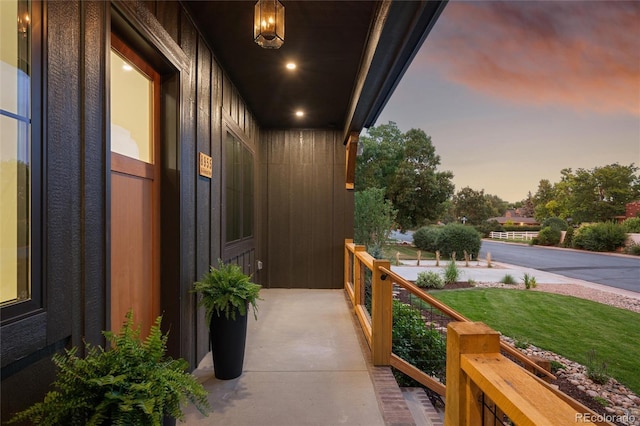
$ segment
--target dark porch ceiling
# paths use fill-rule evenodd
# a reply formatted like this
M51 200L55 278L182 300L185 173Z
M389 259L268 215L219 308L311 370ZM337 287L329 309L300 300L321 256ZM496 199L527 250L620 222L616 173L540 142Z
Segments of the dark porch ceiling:
M285 44L278 50L264 49L253 42L253 14L255 1L217 1L184 1L194 21L213 50L216 57L263 128L332 128L349 131L351 117L360 114L359 131L366 120L378 114L444 6L444 1L420 2L395 1L387 8L382 22L378 10L384 3L377 1L281 1L285 7ZM369 99L355 107L353 97L359 99L368 92ZM372 35L382 27L380 40L371 44ZM372 44L373 61L367 64L365 59ZM291 72L285 67L288 62L296 62L297 68ZM303 110L305 114L302 118L296 117L296 110ZM361 72L364 63L366 74Z

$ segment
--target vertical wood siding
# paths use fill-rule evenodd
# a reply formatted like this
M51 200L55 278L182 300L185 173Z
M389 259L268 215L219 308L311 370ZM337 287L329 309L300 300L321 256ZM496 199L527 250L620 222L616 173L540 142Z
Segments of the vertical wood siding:
M2 413L15 412L42 398L52 374L51 354L69 345L81 346L84 340L96 344L104 344L101 331L107 329L109 242L109 202L108 101L108 55L112 8L108 1L44 1L47 14L45 97L42 116L46 126L44 150L46 224L44 258L45 313L2 330L2 334L11 337L15 344L3 351ZM165 72L163 78L179 96L177 107L181 117L175 127L179 132L178 147L163 147L165 163L162 183L180 185L172 190L178 197L179 204L170 215L179 247L175 261L179 269L162 305L177 304L174 314L165 316L164 326L172 326L170 349L171 355L187 358L193 368L208 349L203 313L196 313L195 296L189 292L192 285L221 255L221 204L222 106L232 111L232 119L249 136L251 147L257 146L258 126L232 82L215 60L215 55L204 41L179 2L129 1L115 3L135 15L134 25L144 25L142 34L152 34L155 42L170 40L184 52L189 64L178 80ZM197 177L197 155L200 151L213 156L213 179ZM243 254L243 262L255 262L255 252ZM38 328L29 327L31 323L44 325ZM25 387L24 382L39 385ZM168 62L176 63L172 56Z
M343 247L344 239L353 234L353 195L344 189L345 170L344 150L339 132L320 130L284 130L280 131L263 131L261 143L261 177L262 203L266 203L266 215L261 217L262 225L266 230L265 263L268 286L290 288L341 288Z

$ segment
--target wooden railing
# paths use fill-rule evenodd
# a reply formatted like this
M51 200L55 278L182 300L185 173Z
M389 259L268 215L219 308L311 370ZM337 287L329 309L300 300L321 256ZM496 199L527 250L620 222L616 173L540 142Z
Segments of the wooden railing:
M351 240L345 240L344 288L354 307L355 313L371 350L373 363L378 366L391 366L442 396L446 396L446 425L481 424L481 418L507 416L516 424L546 424L553 425L587 423L584 419L594 419L599 418L591 410L544 382L555 380L555 376L538 365L519 351L499 339L499 334L483 324L474 323L391 270L390 261L374 259L362 246L355 245ZM392 352L393 294L399 289L407 292L449 319L446 336L447 343L446 385ZM476 337L459 337L461 330ZM475 342L472 350L468 350L467 342ZM548 415L555 416L551 421L546 421ZM606 421L594 424L610 425ZM481 404L476 397L481 394Z

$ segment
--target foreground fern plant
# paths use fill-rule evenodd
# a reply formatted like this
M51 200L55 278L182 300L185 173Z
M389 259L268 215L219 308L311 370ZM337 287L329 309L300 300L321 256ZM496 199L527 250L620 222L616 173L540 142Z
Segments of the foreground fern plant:
M100 425L104 424L123 425L162 425L165 416L182 420L184 416L180 406L188 401L194 404L201 413L206 415L209 408L206 391L187 370L189 364L183 359L175 360L165 356L168 334L163 334L160 328L162 316L157 318L148 336L144 341L139 338L141 327L133 328L133 312L129 311L120 333L102 332L112 347L108 350L85 343L86 357L78 358L76 347L53 356L53 361L58 370L57 378L53 385L56 389L47 393L44 400L15 415L8 423L14 423L29 420L38 425Z

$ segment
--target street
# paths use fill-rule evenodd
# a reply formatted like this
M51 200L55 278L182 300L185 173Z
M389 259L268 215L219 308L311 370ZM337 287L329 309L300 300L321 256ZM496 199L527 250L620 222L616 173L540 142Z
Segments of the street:
M492 261L515 265L522 266L582 280L636 292L640 292L640 257L618 256L608 254L551 248L521 244L514 244L483 240L480 252L480 259L486 259L487 251L491 253Z

